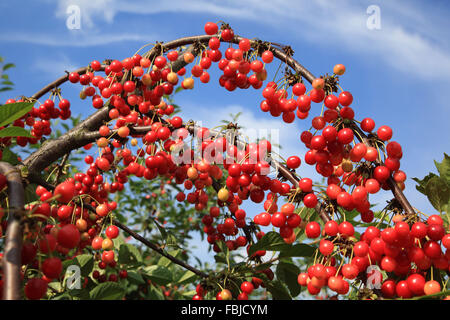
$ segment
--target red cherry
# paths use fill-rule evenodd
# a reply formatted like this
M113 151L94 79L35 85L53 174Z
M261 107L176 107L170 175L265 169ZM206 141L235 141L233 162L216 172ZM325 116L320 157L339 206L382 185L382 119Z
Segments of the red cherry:
M353 141L354 136L353 131L352 129L348 128L344 128L338 131L338 140L343 144L347 144Z
M45 276L51 279L55 279L58 278L62 271L63 266L61 260L58 258L55 257L51 258L47 258L42 264L42 270Z
M361 122L361 129L367 132L371 132L375 127L375 123L373 119L369 118L364 118Z
M317 205L318 201L317 196L313 193L308 193L303 199L304 205L308 208L313 208Z
M391 139L393 134L392 129L388 126L382 126L377 130L377 134L380 139L384 141L387 141Z
M429 216L427 220L427 224L430 225L434 224L443 225L443 221L441 217L438 215L434 214L434 215Z
M349 106L352 102L353 101L353 97L351 93L347 91L344 91L340 93L338 99L339 97L339 103L343 106Z
M320 233L320 226L317 222L313 221L307 224L305 230L306 236L309 238L315 238L319 237Z
M211 22L207 22L204 27L205 33L209 35L213 35L217 33L218 31L218 27L216 23Z
M400 297L405 299L413 297L412 296L412 294L408 287L408 284L406 280L401 280L403 281L399 281L396 286L396 294Z
M424 294L425 279L422 275L418 274L412 274L407 278L407 282L408 288L413 294L419 296Z
M58 232L57 236L57 240L60 245L65 248L71 249L76 247L80 241L80 234L78 230L75 225L70 224L63 226Z
M66 181L57 185L54 191L54 196L57 197L57 200L62 203L67 203L71 201L72 199L76 194L75 184L71 181Z
M119 230L117 226L113 225L112 225L108 227L105 232L106 236L110 239L116 239L119 234Z
M354 227L350 222L346 221L343 221L339 226L339 232L340 234L348 237L352 237L353 236L355 232Z
M334 247L334 245L331 241L323 239L320 241L319 248L320 252L325 256L329 256L333 251Z
M388 298L392 298L394 297L396 293L395 288L396 290L396 285L395 281L391 279L388 279L384 281L381 287L381 291L383 295L383 297Z
M254 288L254 287L252 283L248 281L244 281L244 283L243 281L240 287L242 291L243 292L247 294L251 294L253 292Z
M287 159L286 164L289 168L293 169L297 169L300 166L301 162L300 158L297 156L292 156Z
M331 220L326 223L325 224L324 228L325 232L328 236L335 236L338 234L339 230L339 226L337 222L333 220Z
M40 299L46 294L48 285L46 281L44 279L40 278L32 278L26 283L24 291L25 291L25 295L28 299L33 300L38 300Z

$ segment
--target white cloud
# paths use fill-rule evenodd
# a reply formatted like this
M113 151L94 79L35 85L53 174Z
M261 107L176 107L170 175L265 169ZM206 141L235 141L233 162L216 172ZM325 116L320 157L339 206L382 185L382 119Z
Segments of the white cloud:
M98 19L110 23L114 21L115 16L119 13L144 14L156 14L166 12L178 12L207 13L232 17L245 17L239 6L231 7L224 6L223 3L215 1L191 1L188 3L178 0L161 2L137 0L132 2L121 0L100 0L96 1L86 0L59 0L57 5L56 16L60 18L67 18L66 10L71 5L76 5L80 6L82 23L89 28L95 27L95 20Z
M77 3L81 9L83 22L90 28L95 27L95 20L111 23L119 13L140 14L159 14L169 12L207 13L226 18L237 18L264 23L291 33L299 40L305 40L328 49L335 47L343 48L355 54L362 53L370 64L372 59L381 60L393 67L407 73L431 79L446 79L450 66L450 57L446 50L449 44L441 25L446 22L440 18L440 12L434 9L425 11L412 2L391 2L378 4L381 10L381 30L368 30L366 26L367 15L365 6L348 1L331 2L322 0L316 1L285 0L263 1L250 0L244 1L231 0L226 2L220 1L190 1L188 5L185 1L175 0L167 2L150 3L146 1L138 0L131 2L119 0L102 0L98 1L78 0L59 0L56 13L58 17L65 17L66 6ZM440 21L436 25L429 21Z
M0 41L9 42L21 42L42 45L56 47L86 47L108 45L114 43L127 41L144 43L154 39L154 36L150 34L142 35L144 34L125 33L111 34L106 33L104 34L86 33L77 31L73 31L68 35L63 36L57 35L53 36L53 37L48 34L34 33L9 33L0 35Z

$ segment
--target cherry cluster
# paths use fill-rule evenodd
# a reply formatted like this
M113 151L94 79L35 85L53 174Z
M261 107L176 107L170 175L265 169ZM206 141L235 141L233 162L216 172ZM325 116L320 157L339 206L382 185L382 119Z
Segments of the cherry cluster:
M373 118L356 121L351 92L340 89L339 79L345 72L344 65L335 65L332 75L314 79L309 93L301 77L287 74L278 81L263 82L267 79L267 65L273 61L275 52L269 44L242 38L237 42L233 30L225 24L220 31L217 24L209 22L205 26L205 33L210 36L207 47L184 50L166 50L160 43L144 54L106 62L92 61L86 72L68 74L68 81L82 86L80 99L89 99L94 109L108 109L108 118L97 130L93 139L100 152L84 157L87 168L53 187L38 186L36 191L39 201L27 206L28 214L35 222L26 234L22 252L22 263L32 267L35 277L25 276L25 295L30 299L40 299L45 295L48 283L60 278L64 260L73 258L88 248L94 250L99 270L117 270L115 239L120 234L112 219L118 203L108 200L109 195L123 190L133 176L150 180L158 178L183 187L175 196L177 201L192 204L202 215L203 230L214 251L221 252L220 243L224 242L229 251L244 247L248 250L265 235L259 228L273 226L288 245L297 241L299 227L303 229L307 238L319 243L313 264L297 277L299 285L306 286L310 294L316 295L325 287L341 295L348 294L351 280L366 280L369 266L378 266L390 276L381 285L380 294L388 299L396 296L404 298L440 292L440 283L433 279L433 269L449 270L449 255L450 237L440 216L432 215L424 223L417 214L395 215L395 227L368 226L363 231L361 237L357 239L354 225L346 220L345 213L354 210L360 213L361 221L369 224L375 219L368 196L395 187L404 190L406 175L399 167L403 153L400 143L391 140L394 132L387 126L379 126L376 132ZM311 178L298 176L296 171L303 161L295 154L280 163L273 159L272 145L269 141L247 142L229 137L239 138L238 128L231 123L220 132L204 127L198 127L173 114L175 110L167 98L179 83L182 89L193 89L196 77L204 84L210 81L209 69L215 62L223 73L218 81L226 90L262 88L261 110L288 123L305 119L313 112L312 103L322 104L322 112L311 120L311 129L301 132L300 139L308 149L303 160L326 179L326 186L315 185ZM60 96L59 91L53 91L49 99L13 124L17 126L31 125L33 138L17 138L17 144L23 146L51 133L50 119L71 117L70 102ZM227 283L214 289L198 284L194 300L202 299L208 290L215 290L217 299L227 300L233 297ZM239 299L244 300L265 282L255 275L250 281L241 281ZM99 283L126 278L128 271L122 269L117 273L94 271L91 278ZM302 221L299 211L300 204L307 208L322 211L323 228L317 221ZM247 200L262 204L263 211L251 219L240 206ZM260 249L249 259L260 262L266 251ZM224 43L238 43L238 48L225 48L223 59L220 44ZM282 167L282 174L270 178L271 167ZM0 174L0 191L6 187L6 178ZM271 268L261 271L271 280L274 276ZM211 198L208 188L216 189L217 197ZM191 76L186 78L187 66L192 63ZM95 144L89 142L84 148L89 151ZM59 100L58 108L54 106L56 96Z

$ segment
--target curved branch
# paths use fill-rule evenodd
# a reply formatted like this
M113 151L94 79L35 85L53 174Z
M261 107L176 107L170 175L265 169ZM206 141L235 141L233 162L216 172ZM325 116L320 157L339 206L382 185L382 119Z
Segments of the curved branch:
M157 252L171 261L181 266L186 269L191 271L197 275L204 278L208 277L208 275L192 266L177 258L167 253L162 249L153 243L149 241L137 233L133 231L123 224L116 220L114 220L113 223L114 224L128 234L148 247Z
M5 162L0 162L0 173L6 177L8 189L9 209L8 223L6 231L6 239L4 253L2 261L4 277L3 299L10 300L17 300L21 299L21 261L22 239L22 227L20 223L24 208L24 189L20 172L13 166Z
M63 76L52 82L47 85L30 97L30 98L34 99L38 99L44 95L45 94L56 88L69 80L69 73L68 73L64 76ZM77 73L81 75L86 73L89 69L89 67L83 67L73 71L75 73ZM100 71L102 71L105 69L106 65L102 65Z

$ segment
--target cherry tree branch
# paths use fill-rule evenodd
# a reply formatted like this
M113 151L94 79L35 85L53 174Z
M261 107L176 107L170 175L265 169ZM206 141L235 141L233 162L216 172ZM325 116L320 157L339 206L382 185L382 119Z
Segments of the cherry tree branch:
M6 239L3 258L2 260L4 277L3 290L3 299L10 300L16 300L21 299L21 259L22 237L22 228L20 224L24 208L24 188L22 182L22 178L19 171L13 166L5 162L0 162L0 173L6 177L7 181L9 208L8 225L6 231Z
M208 275L192 266L177 258L167 253L162 249L158 246L146 239L123 224L117 220L113 220L113 224L115 225L134 238L156 252L165 257L174 263L186 269L191 271L197 275L203 278L209 277Z

